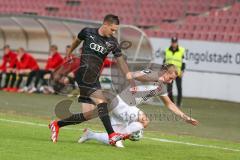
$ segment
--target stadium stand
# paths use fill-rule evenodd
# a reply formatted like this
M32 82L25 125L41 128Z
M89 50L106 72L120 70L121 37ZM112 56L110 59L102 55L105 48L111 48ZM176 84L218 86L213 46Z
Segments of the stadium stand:
M214 41L236 42L240 42L240 22L239 18L240 12L240 2L236 0L200 0L202 1L194 0L141 0L137 1L125 0L118 1L112 0L101 0L101 3L97 0L37 0L33 1L29 0L0 0L0 14L24 14L70 18L93 20L100 21L106 13L118 14L121 19L122 23L135 25L144 29L149 36L156 37L162 37L169 38L173 35L183 39L190 39Z
M161 25L159 29L149 33L149 34L153 36L168 37L171 35L176 35L180 38L185 39L192 39L203 40L216 41L235 42L239 42L240 40L240 21L238 17L239 17L240 13L240 3L239 3L234 4L234 5L220 9L215 10L211 10L211 11L205 14L197 16L188 16L183 20L176 23Z

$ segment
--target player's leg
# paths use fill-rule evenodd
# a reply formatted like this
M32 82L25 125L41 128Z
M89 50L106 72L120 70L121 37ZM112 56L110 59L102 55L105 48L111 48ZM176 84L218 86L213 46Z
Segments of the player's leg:
M110 118L111 118L111 124L115 124L112 126L114 130L115 131L119 133L124 133L122 129L123 128L127 125L125 121L121 121L123 120L118 116L118 112L121 112L122 110L121 105L122 107L122 103L119 103L117 102L118 98L116 97L112 99L112 103L111 103L109 108L113 108L113 113ZM94 140L107 144L109 144L109 137L107 133L101 132L95 132L89 129L85 129L83 132L83 133L78 142L80 143L84 143L86 141L90 140ZM122 144L120 145L117 144L116 146L123 147L123 145ZM106 95L106 93L103 94ZM121 143L122 142L118 141L119 142Z
M17 82L16 87L17 88L19 89L23 79L24 74L19 74Z
M69 114L63 118L60 119L62 120L56 121L56 120L51 122L49 126L52 132L52 138L51 138L53 142L56 142L57 140L59 129L60 128L69 125L79 124L92 118L94 117L92 116L88 116L92 114L87 112L85 113L75 113L73 114L69 112ZM79 102L84 103L86 104L83 105L84 106L88 105L86 103L87 103L90 105L90 103L94 104L95 105L93 101L89 98L89 95L93 92L97 90L93 88L95 87L87 87L86 84L82 83L81 81L81 77L77 80L79 86L80 92ZM62 105L66 108L67 107L63 105L72 105L70 104L61 104ZM92 107L88 106L91 108L89 112L93 111ZM85 107L83 108L88 108L86 107ZM61 112L60 114L62 114Z
M39 82L41 79L41 77L43 77L44 70L38 70L37 72L36 70L35 76L35 80L34 85L29 91L29 93L33 93L37 91L37 89Z
M111 117L111 123L114 130L114 131L125 135L124 139L125 138L129 138L127 137L132 133L140 130L144 128L147 124L146 120L148 120L145 114L137 108L135 107L130 107L118 96L112 101L111 105L117 105L114 107L112 107L113 109ZM83 134L81 137L78 142L82 143L89 140L96 140L103 143L108 144L109 144L108 138L108 134L107 133L103 133L95 132L89 129L85 129ZM115 145L115 146L120 147L124 147L121 141L118 141Z
M7 76L5 76L5 80L4 87L2 88L7 89L8 87L8 86L10 79L11 73L6 72L8 73L4 74Z
M180 107L181 107L182 93L182 78L178 76L176 79L177 90L178 94L177 99L177 106Z
M129 107L129 110L128 108L126 116L128 116L127 119L128 119L127 122L128 125L123 129L122 129L124 133L128 134L132 134L132 133L143 129L147 127L149 122L148 118L147 117L144 112L140 110L136 107Z
M0 70L0 90L2 87L2 72Z
M79 124L85 121L92 119L94 117L93 114L95 107L96 109L95 105L84 103L82 103L82 112L80 113L75 113L68 117L58 121L57 120L57 124L59 128L69 125L74 125Z
M106 132L97 132L93 131L90 129L87 128L83 130L83 133L78 141L78 143L83 143L90 140L95 140L101 142L105 144L109 144L109 140L108 135Z
M91 104L83 103L82 104L82 113L77 113L73 114L67 118L66 118L62 120L57 121L53 121L49 126L52 131L52 138L53 142L56 142L58 137L59 128L69 125L73 125L78 124L91 119L97 117L98 113L98 109L96 109L96 106ZM97 139L101 139L101 137L104 137L103 140L107 142L105 143L109 143L109 137L107 133L107 141L106 138L104 136L96 135L97 137ZM94 138L95 135L91 136ZM87 132L84 134L88 133L90 132ZM86 139L86 136L85 137Z
M40 85L45 86L47 86L47 81L44 77L46 76L44 75L50 74L51 75L53 73L50 71L45 70L42 74L41 81L42 79L42 84ZM52 76L50 76L50 77L51 77Z
M94 111L95 106L91 104L84 103L82 104L83 112L81 113L75 113L73 114L69 112L69 108L71 104L72 103L68 101L67 100L65 104L64 100L62 104L61 101L56 108L58 107L60 108L64 108L68 109L65 111L64 109L64 112L67 112L66 115L63 115L64 113L60 113L59 117L61 117L63 116L67 118L62 118L62 119L57 121L57 120L52 121L49 125L49 127L52 133L51 136L51 138L54 143L57 142L58 138L59 130L60 128L68 125L72 125L79 124L92 118L92 114L91 113L93 109ZM84 115L85 112L85 117ZM62 112L62 110L60 111Z
M93 114L95 107L96 109L95 104L89 97L96 89L98 87L97 84L93 84L89 86L86 86L90 84L87 84L83 83L82 80L82 76L81 78L82 72L81 74L80 70L77 70L76 78L80 91L80 96L78 100L78 101L82 103L82 113L77 113L73 114L66 118L59 121L58 122L59 127L63 127L67 125L78 124L93 118L96 118L91 114Z
M109 141L109 137L107 133L105 132L96 132L92 130L87 128L88 129L84 129L83 133L78 141L78 143L83 143L90 140L95 140L102 143L109 145L110 145ZM117 147L123 148L124 147L121 141L117 141L115 145ZM115 131L115 126L114 129Z
M25 86L21 89L20 88L19 92L27 92L29 89L30 84L31 84L33 79L36 75L37 71L32 71L28 74L27 78L27 81Z
M113 145L118 141L124 138L124 135L119 134L114 132L113 128L112 127L108 111L108 104L106 99L102 91L103 90L97 90L91 94L90 98L93 100L97 107L98 113L98 115L102 122L108 134L109 138L109 143Z
M127 114L129 117L128 116L128 121L121 123L123 124L122 127L118 127L119 129L119 133L125 133L125 135L124 140L129 139L133 141L135 141L139 140L142 136L142 130L148 126L149 121L147 117L144 112L143 112L136 107L127 107L129 108ZM125 122L126 125L124 125ZM113 125L116 126L118 125ZM115 127L114 128L115 130Z
M113 110L112 112L111 121L113 125L126 123L127 125L124 132L129 134L136 131L140 130L147 127L149 120L146 115L145 113L135 106L130 106L119 96L117 96L113 101L114 104L118 104L116 106ZM117 103L116 102L117 100Z
M98 115L102 122L105 128L108 133L109 134L110 134L114 133L113 129L111 125L110 118L108 112L108 104L106 99L103 94L101 90L96 90L98 91L93 92L90 97L93 100L97 107L98 111Z
M12 71L11 75L12 77L10 85L10 88L13 88L16 81L16 73L13 73Z
M132 122L126 121L122 121L121 122L122 118L119 119L119 116L115 116L114 113L111 117L111 123L112 121L114 131L125 135L124 139L128 139L133 133L141 130L145 127L146 127L148 122L146 121L148 120L145 114L141 111L133 109L129 109L132 110L128 113L131 113L127 119L130 120L128 119L132 118L136 116L133 116L133 112L137 117L137 115L141 115L137 118L134 118ZM101 142L105 144L109 144L108 135L107 133L101 132L95 132L89 129L84 129L83 133L79 140L78 139L78 143L83 143L90 140L95 140ZM115 145L117 147L124 147L122 141L118 141Z

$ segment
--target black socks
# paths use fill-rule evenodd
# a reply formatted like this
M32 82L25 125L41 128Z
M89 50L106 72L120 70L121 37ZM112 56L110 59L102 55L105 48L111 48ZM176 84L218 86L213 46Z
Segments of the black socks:
M111 124L110 118L108 114L108 112L107 103L101 103L97 105L99 118L100 118L108 134L110 134L114 132L114 131Z
M78 114L74 114L67 118L63 120L58 121L58 126L61 127L69 125L73 125L81 123L87 120L85 118L83 114L84 113L76 113Z
M114 131L111 124L110 118L108 114L108 112L107 103L101 103L97 105L98 113L98 115L102 122L108 134L114 133ZM85 118L83 114L84 113L76 113L78 114L74 114L67 118L63 120L59 120L58 122L58 126L61 127L63 127L69 125L73 125L81 123L87 120Z

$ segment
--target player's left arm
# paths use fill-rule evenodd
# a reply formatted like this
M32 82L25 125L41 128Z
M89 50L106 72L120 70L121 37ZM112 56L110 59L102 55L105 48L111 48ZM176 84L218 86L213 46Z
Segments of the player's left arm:
M125 76L126 78L130 83L133 88L135 88L135 84L134 79L132 76L132 74L129 70L129 68L123 56L123 55L116 57L116 60L117 64L122 72Z
M137 71L135 72L131 72L132 77L136 80L142 82L155 82L158 80L153 78L152 78L146 75L148 74L144 73L144 71Z
M175 114L179 116L185 121L188 123L192 124L193 125L198 125L199 122L191 117L188 116L184 113L172 102L168 96L160 96L161 99L165 105L166 107L167 105L168 109L175 113Z

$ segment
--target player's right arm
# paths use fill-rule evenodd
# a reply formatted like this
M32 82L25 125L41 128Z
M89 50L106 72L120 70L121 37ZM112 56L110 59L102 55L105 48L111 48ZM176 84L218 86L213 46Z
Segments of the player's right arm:
M134 94L136 91L136 85L131 73L129 70L128 66L126 62L123 57L123 55L119 56L117 56L116 59L117 64L120 69L122 72L126 77L126 78L129 82L131 86L131 90Z
M161 99L165 105L166 107L167 105L168 109L175 113L175 114L179 116L185 121L188 123L192 124L193 125L198 125L199 122L196 120L188 116L184 113L172 102L168 96L160 96Z
M88 28L87 30L87 28L83 28L78 34L74 41L73 41L69 50L67 54L67 57L71 57L72 52L80 45L83 40L85 40L87 33Z
M78 39L80 38L75 38L75 39L72 43L70 48L67 54L67 57L70 57L73 51L79 46L82 41L83 40Z

